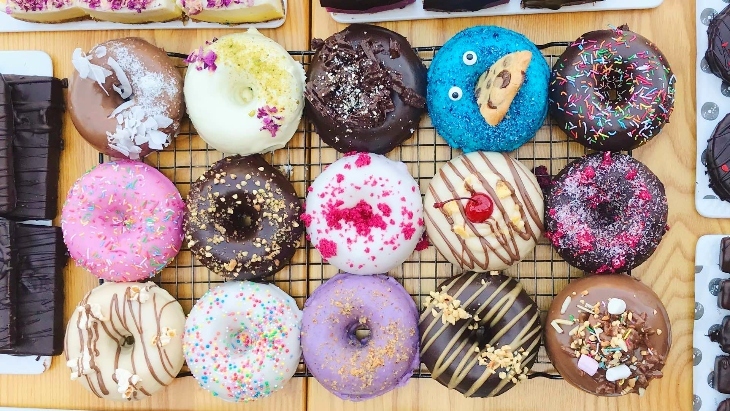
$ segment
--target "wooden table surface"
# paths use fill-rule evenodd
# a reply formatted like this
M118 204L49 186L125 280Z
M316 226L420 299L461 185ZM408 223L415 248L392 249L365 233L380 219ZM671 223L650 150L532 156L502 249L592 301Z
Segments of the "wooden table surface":
M652 258L633 273L654 289L668 309L673 329L673 346L664 369L664 378L652 383L644 398L633 395L609 400L585 394L563 382L538 379L520 385L500 397L486 400L467 399L429 379L414 379L405 387L370 401L359 403L344 402L331 395L313 379L296 378L283 390L269 398L245 405L232 405L216 399L198 387L192 378L180 378L164 391L145 401L134 403L102 402L69 379L68 370L59 358L54 359L52 369L40 376L0 376L0 406L82 409L203 410L243 409L252 411L339 410L378 411L401 410L506 410L637 410L691 410L694 248L699 235L730 233L730 220L703 219L694 209L695 107L694 89L695 77L695 2L690 0L665 0L661 6L653 10L434 20L383 24L408 37L414 46L440 45L461 29L478 24L496 24L524 33L536 43L574 39L586 31L628 23L632 29L653 40L668 58L678 79L676 109L671 122L656 140L635 152L635 156L647 164L665 184L669 201L669 222L671 229ZM42 50L51 54L57 77L65 77L71 74L70 56L74 48L88 49L101 41L131 35L143 37L170 51L188 52L210 38L228 30L213 30L84 32L0 34L0 50ZM287 23L281 28L264 32L291 50L307 50L310 36L324 38L344 27L337 24L320 8L317 0L310 7L309 0L289 0L290 9ZM78 136L68 120L64 132L66 146L62 158L61 193L65 193L76 179L98 161L97 153ZM66 271L66 319L79 299L97 283L92 276L71 264Z

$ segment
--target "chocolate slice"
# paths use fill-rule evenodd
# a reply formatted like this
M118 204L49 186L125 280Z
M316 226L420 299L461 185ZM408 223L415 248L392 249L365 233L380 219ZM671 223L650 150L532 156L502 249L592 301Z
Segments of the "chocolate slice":
M12 137L14 133L14 126L12 105L10 89L3 75L0 73L0 213L8 212L15 208L16 201L15 190L15 186L13 176L12 148Z
M543 8L555 10L565 6L569 6L592 3L595 3L604 0L522 0L522 8Z
M321 6L327 9L328 12L351 13L355 14L362 13L372 13L406 7L407 6L415 2L415 0L320 0Z
M714 388L721 393L730 394L730 356L717 356L715 361L714 372L713 388Z
M16 267L17 261L16 247L11 244L14 237L15 223L5 219L0 218L0 349L11 347L15 343L16 331L16 309L15 305L16 297L17 273Z
M423 0L423 6L425 10L434 11L446 11L450 12L463 11L475 11L508 3L508 0Z
M730 353L730 316L725 316L719 329L711 331L708 335L711 341L716 342L720 345L720 347L723 352Z
M730 273L730 237L725 237L721 240L720 259L719 264L722 272Z
M720 289L718 295L718 306L721 308L730 310L730 280L724 280L720 282Z
M62 117L65 109L62 82L58 79L49 77L8 75L5 77L11 90L15 122L15 136L13 140L13 157L17 202L14 210L2 215L12 219L53 219L57 213L60 152L62 147Z
M63 271L67 258L60 227L35 226L22 224L16 224L14 245L18 251L18 267L19 277L17 295L17 337L14 346L8 349L0 349L0 353L24 355L58 355L62 353L65 327L63 320L63 307L64 295Z

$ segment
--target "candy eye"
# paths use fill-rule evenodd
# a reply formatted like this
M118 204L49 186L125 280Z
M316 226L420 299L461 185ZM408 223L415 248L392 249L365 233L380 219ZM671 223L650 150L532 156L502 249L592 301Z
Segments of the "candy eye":
M449 97L452 101L457 101L461 99L463 94L461 88L457 87L452 87L449 91L448 93Z
M464 64L468 65L469 66L474 65L477 61L477 56L475 52L471 51L466 51L468 52L465 52L462 59L463 59Z

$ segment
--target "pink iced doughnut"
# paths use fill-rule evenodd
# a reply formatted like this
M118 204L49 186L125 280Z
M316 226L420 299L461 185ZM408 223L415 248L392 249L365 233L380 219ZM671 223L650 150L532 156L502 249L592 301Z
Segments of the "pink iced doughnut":
M356 274L370 274L385 273L402 264L415 249L424 231L423 207L419 187L404 163L390 160L382 155L363 153L358 153L345 156L327 167L312 183L306 199L306 212L302 216L309 238L323 258L340 270Z
M152 277L161 270L178 254L182 241L182 227L184 204L178 191L172 182L156 169L141 162L126 160L120 160L99 165L77 180L69 192L63 207L61 221L64 239L71 257L81 266L101 279L117 282L136 281Z

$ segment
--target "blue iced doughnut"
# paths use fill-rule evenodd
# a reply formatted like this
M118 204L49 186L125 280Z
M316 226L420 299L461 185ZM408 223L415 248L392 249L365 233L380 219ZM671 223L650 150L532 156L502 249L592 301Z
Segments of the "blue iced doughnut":
M505 152L515 150L532 138L543 123L547 115L548 99L549 66L535 45L524 36L511 30L493 26L475 26L459 32L436 53L428 72L427 101L429 113L434 127L450 146L461 149L465 152L480 151L494 151ZM475 92L475 87L480 76L501 58L508 54L523 50L530 51L532 55L524 80L505 117L495 126L490 126L480 113Z

